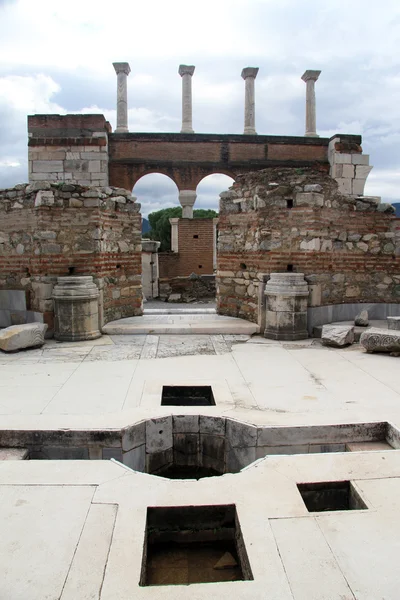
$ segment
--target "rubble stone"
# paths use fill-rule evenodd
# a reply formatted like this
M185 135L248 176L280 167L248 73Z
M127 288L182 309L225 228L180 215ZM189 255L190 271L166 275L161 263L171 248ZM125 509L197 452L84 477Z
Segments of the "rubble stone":
M400 352L400 335L399 331L376 328L371 328L364 332L363 332L360 338L360 344L366 349L368 353L381 352L395 353Z
M324 325L322 329L322 333L321 338L322 344L326 346L339 347L343 347L352 344L354 341L354 327L350 326L334 325Z
M22 349L42 346L44 343L44 338L47 328L47 324L39 323L29 323L27 324L13 325L0 331L0 350L7 352L14 352Z
M356 316L354 322L356 326L368 327L369 323L369 319L368 312L367 310L363 310L357 315Z

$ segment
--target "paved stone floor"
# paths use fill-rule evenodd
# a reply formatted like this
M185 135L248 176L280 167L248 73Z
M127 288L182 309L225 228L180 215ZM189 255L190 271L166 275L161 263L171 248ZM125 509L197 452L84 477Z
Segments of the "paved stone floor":
M268 456L238 473L193 481L171 480L136 472L112 461L0 460L0 565L0 600L89 599L107 600L139 598L191 600L236 598L258 600L398 600L400 583L398 560L400 532L400 450ZM249 335L149 335L137 336L123 335L71 345L48 341L43 349L0 356L0 430L23 429L111 428L170 414L223 415L257 425L309 425L388 421L400 427L400 359L384 355L368 355L356 344L344 350L324 348L318 340L280 343ZM253 577L251 581L151 587L139 587L147 506L235 504ZM333 481L350 480L365 502L368 510L308 512L297 488L298 483ZM213 385L217 406L184 408L159 406L162 384Z

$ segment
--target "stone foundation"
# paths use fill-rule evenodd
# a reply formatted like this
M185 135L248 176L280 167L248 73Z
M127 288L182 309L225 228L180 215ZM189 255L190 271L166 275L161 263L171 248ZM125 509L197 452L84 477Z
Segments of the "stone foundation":
M91 275L100 291L99 304L100 324L123 317L142 314L141 261L141 225L140 206L126 189L105 187L98 188L62 183L36 182L29 185L22 184L10 189L0 191L0 290L24 290L27 300L27 310L41 313L52 332L54 318L52 292L58 276L79 275Z
M310 288L309 308L346 303L400 303L400 230L391 205L381 204L379 198L345 196L338 192L338 183L328 175L316 169L264 169L266 170L240 176L229 190L221 194L219 222L217 282L218 313L259 321L259 285L272 272L302 272Z

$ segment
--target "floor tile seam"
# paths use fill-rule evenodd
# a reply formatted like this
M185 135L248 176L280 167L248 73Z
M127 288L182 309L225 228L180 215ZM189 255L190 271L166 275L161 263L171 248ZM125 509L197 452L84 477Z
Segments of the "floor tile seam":
M151 358L154 359L158 358L158 352L160 340L160 335L156 335L152 337L157 337L157 341L156 346L155 353L154 357ZM144 341L143 347L144 348L146 344L147 338L149 336L146 336L145 343ZM142 355L143 349L142 350L140 360L142 360ZM145 359L143 360L147 360L149 359Z
M306 371L311 379L311 382L317 386L320 385L324 390L329 391L328 389L317 375L312 372L309 368L301 363L299 359L298 359L293 355L291 350L285 348L281 348L287 352L292 359Z
M315 522L328 547L333 559L343 578L346 583L351 594L352 594L353 600L357 600L357 597L340 565L338 559L333 551L333 550L322 528L321 527L320 522L318 518L314 518L314 522Z
M102 577L100 586L99 588L98 597L101 598L102 592L103 587L106 574L107 567L112 545L113 544L114 534L116 526L117 518L119 510L119 505L117 504L112 504L116 506L116 509L114 517L112 531L111 530L110 540L108 548L107 554L102 573ZM62 600L61 597L60 600Z
M65 587L77 552L83 533L88 517L92 504L93 499L96 491L96 488L95 488L92 495L85 517L79 536L74 550L73 555L68 568L64 581L59 598L61 600L63 596Z
M384 382L376 377L369 371L367 371L363 368L355 364L355 363L344 357L347 362L348 362L357 369L358 369L364 373L364 374L369 376L380 384L387 388L393 392L397 395L399 395L399 391L393 388L385 382ZM341 353L339 355L343 356Z
M285 575L288 585L292 599L295 600L295 598L291 583L284 563L274 531L272 526L268 518L268 525L270 529L272 537L274 541L279 559L281 563L283 571Z
M51 398L43 409L41 410L39 414L41 415L45 412L52 402L63 388L65 385L71 378L76 372L81 365L83 361L81 361L81 362L77 364L76 368L71 372L69 376L59 388Z
M140 359L140 356L138 359L134 359L136 360L136 364L135 366L127 387L125 395L120 408L119 412L123 412L127 398L130 389L132 384L133 379L138 367ZM142 388L142 393L140 399L141 400L143 393L143 386Z
M234 361L242 379L245 385L254 401L255 405L255 407L256 405L258 410L263 410L262 409L258 403L252 391L250 386L247 381L236 359L234 352L231 351L230 358ZM232 391L227 378L226 381L229 389L232 395Z

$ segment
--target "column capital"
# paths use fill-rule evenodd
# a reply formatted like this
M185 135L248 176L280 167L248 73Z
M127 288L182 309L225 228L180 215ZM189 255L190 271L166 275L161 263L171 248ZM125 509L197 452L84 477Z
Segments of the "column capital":
M306 70L302 76L301 79L306 82L310 80L315 81L317 81L321 72L320 70Z
M191 65L182 65L182 63L179 67L178 72L180 76L187 75L188 75L192 76L195 70L195 66Z
M241 76L244 80L249 77L250 77L255 79L258 73L259 69L258 67L248 67L243 69L241 73Z
M124 73L128 76L131 71L129 63L125 62L115 62L113 64L115 71L118 75L120 73Z

